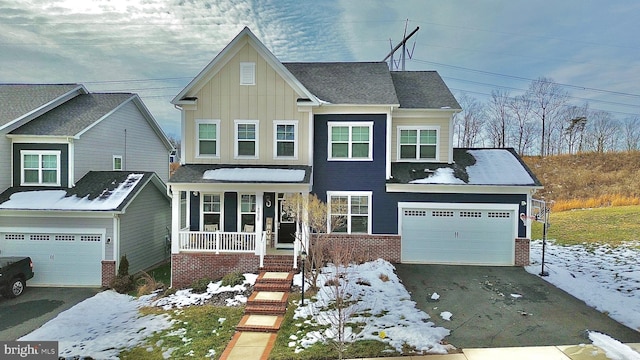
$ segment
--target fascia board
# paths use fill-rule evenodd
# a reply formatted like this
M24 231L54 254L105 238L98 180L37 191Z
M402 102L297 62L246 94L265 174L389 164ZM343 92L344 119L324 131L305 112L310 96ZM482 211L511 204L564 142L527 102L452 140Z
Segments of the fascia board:
M386 184L386 191L389 192L422 193L440 193L489 194L528 194L533 190L543 189L543 186L513 186L491 185L450 185L428 184Z

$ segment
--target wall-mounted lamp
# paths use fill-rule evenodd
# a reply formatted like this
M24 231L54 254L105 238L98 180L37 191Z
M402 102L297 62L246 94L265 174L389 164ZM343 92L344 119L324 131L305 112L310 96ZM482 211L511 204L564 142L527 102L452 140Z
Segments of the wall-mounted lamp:
M109 236L106 240L106 244L110 244L111 243L111 239Z
M527 204L527 202L525 201L521 201L521 206L526 206Z
M272 206L271 197L270 195L266 195L265 200L265 205L268 209L269 208Z
M193 190L192 195L196 197L199 196L199 192L198 191L194 191Z

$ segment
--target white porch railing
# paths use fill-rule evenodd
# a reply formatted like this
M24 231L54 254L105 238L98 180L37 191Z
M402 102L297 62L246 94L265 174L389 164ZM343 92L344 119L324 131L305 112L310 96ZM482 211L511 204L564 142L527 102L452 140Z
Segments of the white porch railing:
M256 233L240 232L221 232L191 231L183 230L179 232L179 251L215 252L216 254L222 252L236 252L241 253L251 252L255 253L261 250L255 246L258 238Z

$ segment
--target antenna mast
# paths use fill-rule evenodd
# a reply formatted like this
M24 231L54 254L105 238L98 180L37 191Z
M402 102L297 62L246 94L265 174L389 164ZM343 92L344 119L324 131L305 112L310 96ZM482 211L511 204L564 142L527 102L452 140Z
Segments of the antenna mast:
M412 56L415 49L415 41L413 47L410 54L406 48L406 44L407 40L413 36L419 29L417 26L409 35L406 35L408 19L405 27L404 37L402 41L397 45L394 48L391 43L391 38L390 41L390 45L392 48L390 52L382 61L385 61L390 58L389 65L390 70L393 71L395 67L397 71L399 64L394 61L394 54L401 46L402 48L401 63L403 72L405 69L405 57L408 53L410 60Z

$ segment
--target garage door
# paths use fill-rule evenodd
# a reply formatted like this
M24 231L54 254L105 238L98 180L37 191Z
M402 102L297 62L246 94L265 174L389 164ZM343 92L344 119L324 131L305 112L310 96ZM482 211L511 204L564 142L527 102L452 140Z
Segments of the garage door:
M81 233L40 233L8 232L0 233L0 256L30 256L34 264L34 278L28 281L28 285L77 286L101 286L101 267L103 234L95 231L88 231Z
M451 204L425 204L405 203L399 210L400 228L402 239L402 262L457 264L503 265L513 265L516 233L517 226L516 205L495 205L495 209L484 205L477 205L468 204L463 207L451 207Z

